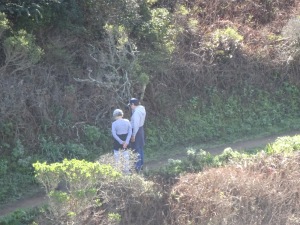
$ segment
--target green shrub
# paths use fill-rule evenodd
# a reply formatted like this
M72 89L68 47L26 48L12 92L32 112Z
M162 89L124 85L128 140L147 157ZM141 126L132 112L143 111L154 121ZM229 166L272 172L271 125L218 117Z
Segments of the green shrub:
M49 198L48 206L41 220L41 224L46 224L49 218L53 224L93 224L92 221L96 220L98 225L111 224L157 224L157 221L163 221L162 210L164 206L161 189L151 181L146 181L143 177L136 174L123 176L109 165L103 164L96 162L89 162L82 160L65 160L63 162L50 164L42 163L37 162L33 164L37 178L44 187ZM59 185L63 182L63 186ZM153 216L156 218L154 221Z
M86 148L90 149L89 150L89 156L92 158L98 157L100 155L106 153L111 150L112 142L111 134L109 129L105 129L103 128L101 129L95 126L89 125L85 125L84 128L84 133L83 142Z
M85 139L86 139L89 144L94 144L98 141L99 141L102 135L100 129L97 127L89 125L85 125L84 128Z
M38 216L40 214L40 210L38 208L34 208L32 209L24 210L20 209L13 212L8 215L1 217L0 218L0 225L37 225L34 221Z
M10 202L16 201L16 200L21 198L22 196L30 194L33 190L34 192L37 187L36 181L32 173L28 172L28 170L27 170L23 172L23 173L19 171L12 172L12 171L7 172L5 176L0 176L0 204Z
M8 29L9 29L9 23L8 19L7 19L5 14L1 12L0 15L0 37L1 39L2 35L4 32L5 31Z
M277 154L281 153L285 154L289 154L300 150L300 135L295 135L297 136L289 137L291 136L286 136L277 138L275 142L271 144L269 144L266 148L266 152L270 154Z
M0 161L0 203L8 202L9 201L13 201L19 198L24 194L31 192L27 188L35 186L36 182L33 176L33 169L31 165L33 160L33 156L28 156L25 148L20 139L17 139L11 152L9 156L4 156Z
M175 177L183 173L197 173L202 171L205 169L215 167L221 167L230 164L237 164L244 159L250 158L254 156L257 152L251 153L253 152L242 152L234 150L230 148L225 148L222 153L217 155L213 155L210 153L201 149L198 150L191 148L187 150L187 156L180 160L169 159L167 165L159 169L158 173L166 178Z
M68 142L65 146L66 152L65 158L72 159L74 158L79 159L83 159L88 156L88 152L87 150L83 144L72 143Z
M59 142L59 141L58 137L53 138L49 137L48 138L42 137L39 138L40 141L41 153L40 153L43 158L47 161L51 162L55 162L60 161L64 159L64 144Z
M3 47L6 58L5 62L7 65L15 67L12 73L12 74L17 71L27 69L38 62L43 54L43 50L38 46L35 43L35 38L32 34L28 34L25 30L21 30L12 36L5 39L3 43Z
M62 218L74 224L80 224L80 221L87 219L80 214L89 208L98 205L97 199L99 199L99 194L98 190L105 182L109 182L121 176L120 173L116 172L110 165L100 165L99 163L87 162L88 161L74 159L70 160L65 159L60 163L56 163L50 164L37 162L33 164L37 180L43 185L49 198L48 217L57 222L57 224L63 224ZM59 187L59 184L63 185ZM61 190L57 190L58 187Z
M80 143L76 143L68 142L66 144L62 143L60 139L57 137L52 138L50 137L47 138L43 137L39 137L41 149L40 158L49 162L57 162L62 160L66 158L71 159L75 158L80 159L86 158L88 155L88 151L84 145Z
M8 166L8 161L4 159L1 159L0 162L0 176L5 176L7 172Z

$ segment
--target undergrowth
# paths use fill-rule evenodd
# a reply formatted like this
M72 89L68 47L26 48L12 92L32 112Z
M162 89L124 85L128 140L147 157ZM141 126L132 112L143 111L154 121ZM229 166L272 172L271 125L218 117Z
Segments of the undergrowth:
M146 122L146 143L145 156L147 160L156 159L162 154L169 155L168 151L173 151L174 146L181 146L193 144L213 144L233 141L245 137L254 136L266 132L272 132L295 129L299 128L299 114L300 102L298 101L299 89L292 85L284 84L283 87L272 94L249 87L241 92L236 92L228 97L214 89L210 90L210 97L205 101L199 97L195 97L181 106L174 109L173 117L149 117ZM23 195L23 191L37 184L33 176L33 169L30 165L37 160L51 162L59 162L66 158L70 159L74 158L81 159L92 160L103 154L111 151L110 149L111 138L109 133L95 126L85 125L80 140L67 140L63 143L61 138L57 136L52 137L40 136L39 141L40 150L34 154L30 154L20 139L16 140L15 146L8 146L2 148L14 148L10 157L4 157L0 162L0 183L4 185L0 192L0 204L17 199ZM175 160L172 164L176 170L182 171ZM6 134L9 138L10 129L6 129ZM191 153L189 157L196 155L198 158L198 153Z
M275 130L295 129L299 128L300 95L298 70L299 46L298 24L296 4L295 0L275 1L262 0L250 1L196 1L187 2L167 1L130 1L124 5L110 4L71 3L59 6L56 1L52 4L22 5L5 3L1 13L2 29L0 33L2 47L0 72L1 78L0 169L0 204L19 198L37 182L33 175L32 163L39 161L50 163L62 163L64 159L93 160L101 155L111 151L111 135L108 127L111 108L122 105L134 93L141 93L148 105L146 158L155 157L173 150L174 146L190 144L205 144L226 142ZM220 156L214 157L204 151L190 149L186 162L172 160L162 174L173 178L184 172L199 172L211 167L218 168L232 162L233 158L244 158L229 148ZM280 152L285 145L277 149L268 146L267 154ZM291 216L289 223L296 223L299 218ZM118 218L118 214L112 214L106 218ZM41 63L35 64L45 54ZM68 218L75 215L71 212ZM115 22L110 18L118 18Z
M231 148L225 148L221 154L214 155L202 149L189 148L187 151L186 157L180 160L169 159L167 165L155 171L168 177L175 177L183 173L197 173L202 171L208 168L226 166L226 165L242 161L265 155L273 155L277 154L288 155L292 154L296 151L300 150L300 136L297 135L292 137L288 136L278 137L274 143L269 144L262 149L258 149L247 151L237 151Z
M170 212L168 224L178 225L185 224L197 225L206 224L266 224L270 225L293 224L299 224L300 218L299 189L299 152L300 135L292 137L286 137L278 138L274 143L269 145L263 150L254 155L243 155L236 152L231 152L230 157L226 157L227 163L220 167L209 167L205 169L200 173L191 173L181 176L179 181L173 186L169 196Z
M42 213L42 210L38 208L34 208L32 209L23 210L21 209L16 211L10 214L3 217L0 217L0 225L38 225L38 224L34 222L38 216Z
M85 224L89 225L100 224L156 224L169 224L176 225L195 224L268 224L272 225L289 224L298 224L300 217L300 207L298 199L300 135L277 138L275 142L256 152L239 152L229 148L225 149L222 154L213 156L203 150L188 149L186 160L180 161L170 161L166 167L158 172L143 176L136 174L123 176L108 165L77 160L65 160L61 163L48 164L39 162L34 165L38 179L44 186L49 198L49 205L42 211L17 212L0 220L3 225L10 224L20 224L16 221L27 221L31 224ZM62 180L64 181L63 189L55 189Z
M285 84L274 93L271 93L251 87L238 91L236 90L232 95L228 96L223 93L214 89L210 90L210 94L208 99L204 100L197 96L179 106L175 106L173 114L167 118L157 118L147 122L147 144L146 148L150 155L159 155L162 149L172 151L172 146L179 145L186 145L192 143L198 144L215 143L222 143L237 140L248 136L256 136L257 134L295 129L299 128L299 113L300 103L298 100L300 93L300 89L292 85Z

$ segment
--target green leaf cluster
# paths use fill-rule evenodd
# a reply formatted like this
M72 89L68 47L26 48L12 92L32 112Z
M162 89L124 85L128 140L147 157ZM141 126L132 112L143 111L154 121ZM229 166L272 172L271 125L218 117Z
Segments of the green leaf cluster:
M5 39L3 43L3 47L6 58L5 61L6 67L11 67L13 68L11 72L12 74L17 71L24 70L29 68L38 62L39 62L43 54L43 50L38 46L36 44L34 35L28 33L24 30L20 30L13 35Z
M101 165L96 162L88 162L84 160L70 159L72 160L65 159L60 163L54 163L50 164L37 162L33 164L34 169L36 178L41 182L48 192L53 191L58 185L60 181L64 180L67 184L68 189L73 190L80 190L89 187L95 187L95 185L103 179L108 178L114 179L121 175L113 169L110 165Z
M168 177L173 177L183 173L195 173L200 172L207 168L224 166L234 161L239 161L246 158L249 158L249 155L250 154L236 151L230 148L226 148L221 154L217 155L213 155L207 151L201 149L197 149L191 148L186 151L186 158L179 160L169 159L167 165L160 169L159 173L163 174L163 176Z
M7 215L0 218L0 225L39 225L33 221L41 214L40 209L36 208L34 208L32 209L25 210L19 209L12 213Z
M289 155L295 152L300 150L300 135L298 135L291 137L289 136L285 136L277 138L275 142L270 144L267 146L266 147L266 153L271 154L279 154L283 153L285 155Z
M235 51L241 48L241 44L243 40L243 36L239 34L236 30L236 29L229 27L225 28L227 29L218 29L211 33L210 36L209 40L205 44L207 48L212 50L218 59L219 58L232 58Z
M99 206L100 202L99 201L100 197L98 193L102 185L107 184L113 181L121 176L121 174L115 170L109 165L101 164L97 162L90 162L83 160L74 159L70 160L65 159L60 163L54 163L50 164L37 162L33 164L36 179L40 182L45 189L49 199L48 212L58 223L61 217L68 216L67 221L71 222L71 223L77 220L80 221L80 213L92 206Z
M1 38L3 33L10 28L8 19L7 19L5 14L0 12L0 38Z

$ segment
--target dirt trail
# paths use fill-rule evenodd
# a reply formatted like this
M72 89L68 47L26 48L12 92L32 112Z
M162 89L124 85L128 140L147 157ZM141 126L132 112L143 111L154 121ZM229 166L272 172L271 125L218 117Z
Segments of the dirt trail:
M278 137L285 136L292 136L300 134L300 131L292 131L281 134L278 134L270 136L244 141L240 141L232 144L228 144L213 148L204 149L212 154L218 154L222 152L225 148L230 147L235 150L243 150L266 146L267 144L275 141ZM15 211L19 209L26 209L31 208L42 205L47 203L47 198L44 192L40 191L34 196L21 199L15 202L10 203L6 205L0 206L0 217L10 213ZM145 163L145 167L149 169L156 168L160 167L167 163L167 157L158 161L153 161ZM185 157L182 153L181 155L176 155L169 158L178 159Z
M267 144L272 143L279 137L286 136L294 136L300 134L300 133L299 129L295 131L291 131L279 134L276 134L258 138L254 139L240 141L233 143L229 144L225 144L217 147L205 149L202 149L212 154L218 154L222 153L225 148L229 147L233 149L238 151L257 148L261 147L264 148ZM148 166L149 169L156 168L160 167L167 163L168 157L157 161L149 162L146 164L146 168ZM179 159L187 156L185 151L183 154L174 155L174 156L168 158L176 159Z

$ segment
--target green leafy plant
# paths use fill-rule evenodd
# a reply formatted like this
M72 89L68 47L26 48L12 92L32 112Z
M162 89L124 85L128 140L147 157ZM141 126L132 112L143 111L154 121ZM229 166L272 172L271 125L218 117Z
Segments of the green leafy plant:
M35 171L36 177L44 187L49 198L48 205L40 221L44 224L50 219L53 223L60 224L65 224L69 223L76 224L90 224L90 222L96 220L98 224L117 224L122 223L141 224L145 224L147 220L148 224L156 224L156 220L152 222L153 216L160 221L162 221L162 216L161 211L164 207L163 200L163 195L160 187L153 182L145 179L138 174L124 175L116 170L110 165L97 162L90 162L82 160L65 160L63 162L50 164L37 162L33 164Z
M176 30L174 26L172 25L171 20L171 16L169 12L166 8L155 8L151 9L151 18L149 21L145 21L142 26L141 31L141 35L151 43L153 43L154 47L158 49L162 50L169 54L170 54L174 51L175 47Z
M40 213L40 209L36 208L31 209L23 210L21 209L17 210L10 214L2 217L0 217L0 225L39 225L34 222L36 220Z
M98 127L93 126L89 125L85 125L84 127L84 131L85 137L88 142L88 143L93 144L97 142L101 137L102 136L100 131Z
M270 144L266 147L266 152L269 154L277 154L281 153L287 155L291 154L296 151L299 151L300 149L300 136L298 135L291 137L289 136L279 137L274 143Z
M214 31L211 35L211 39L210 41L206 43L207 47L213 50L216 58L221 59L228 59L232 58L234 54L240 47L243 38L234 28L228 27L225 29L218 29Z
M55 162L60 161L64 159L64 144L59 142L58 138L57 137L53 138L49 137L50 138L40 137L41 155L46 160L50 162Z
M88 152L86 148L83 144L79 143L67 142L66 144L62 143L60 139L57 137L52 138L50 137L46 138L41 136L40 139L41 153L40 157L49 162L55 162L60 161L66 158L69 159L75 158L80 159L86 158L88 156Z
M102 129L95 126L89 125L85 125L83 129L84 134L83 141L85 148L89 150L89 154L88 157L92 159L99 156L99 155L104 154L111 150L112 143L111 138L111 134L110 134L108 129Z
M118 224L121 220L121 215L116 213L112 213L108 214L108 221L112 224Z
M1 38L4 32L4 31L8 30L10 26L9 27L9 22L4 13L0 12L0 38Z
M6 175L8 167L8 161L4 159L1 159L0 162L0 175L2 176Z
M38 62L41 58L43 51L35 42L35 38L32 34L28 34L25 30L20 30L15 34L5 39L3 43L4 52L6 57L5 62L5 67L13 67L15 68L11 71L11 75L18 71L27 69Z
M37 180L43 185L49 198L48 216L49 216L60 224L62 219L63 218L73 224L80 224L87 218L81 215L83 212L91 207L96 207L100 204L97 200L103 195L99 191L101 186L112 181L121 176L120 173L117 172L109 165L102 164L73 159L69 160L65 159L60 163L56 163L50 164L37 162L33 164ZM60 190L56 190L58 186Z

